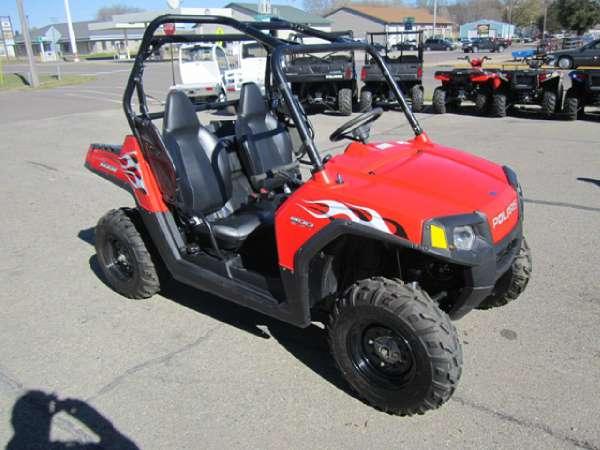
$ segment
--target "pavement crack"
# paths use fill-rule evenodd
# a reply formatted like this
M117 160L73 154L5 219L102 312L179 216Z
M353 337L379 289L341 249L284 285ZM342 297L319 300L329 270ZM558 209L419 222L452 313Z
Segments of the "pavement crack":
M582 448L592 450L600 450L600 446L594 444L586 440L582 440L551 428L548 424L534 422L514 416L508 413L494 409L488 406L473 401L454 396L451 400L463 405L493 416L505 422L513 423L528 429L540 431L560 441Z
M85 400L88 402L94 400L103 395L115 389L128 378L143 370L153 366L161 365L167 363L178 355L189 351L196 347L211 337L213 333L219 329L221 324L210 329L203 335L192 342L185 345L177 349L160 356L149 359L130 368L106 384L92 396Z
M34 161L27 160L26 162L31 165L37 167L50 171L58 171L58 169L52 166L42 163Z
M527 203L537 204L551 206L563 207L585 211L600 212L600 208L592 207L570 203L564 202L557 202L541 200L525 198L527 199L523 200Z

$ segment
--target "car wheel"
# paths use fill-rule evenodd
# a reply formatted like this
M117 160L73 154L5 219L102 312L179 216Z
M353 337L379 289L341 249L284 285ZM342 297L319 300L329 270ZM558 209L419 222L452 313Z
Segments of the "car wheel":
M413 112L420 112L423 110L424 100L424 96L422 86L416 85L411 88L411 108Z
M446 90L441 87L437 87L434 91L433 95L432 104L434 113L439 114L446 114L446 102L447 94Z
M121 294L129 298L138 299L148 298L160 291L160 281L158 271L159 262L149 250L150 245L148 237L144 235L145 231L137 210L128 208L123 208L115 210L111 210L100 219L95 230L95 248L102 272L110 287Z
M458 384L462 370L462 349L457 330L449 318L429 296L426 292L415 284L406 284L381 277L375 277L357 281L339 298L332 309L328 330L329 346L336 365L343 377L365 403L389 414L408 416L438 408L450 399Z
M532 268L532 261L531 252L524 236L519 251L509 270L497 281L492 294L484 300L478 307L478 309L488 309L503 306L516 299L525 291L531 276Z
M474 46L473 48L472 46L472 51L473 53L477 53L479 52L479 48Z
M497 50L498 52L502 52L504 51L504 47L501 45L499 46L498 46Z
M371 110L372 108L372 92L367 89L363 88L360 93L359 106L361 112L366 112Z
M558 59L557 64L559 68L564 69L569 69L573 68L573 59L567 56L563 56Z
M343 88L338 91L338 111L343 115L352 115L352 90L348 88Z
M431 47L427 46L429 47L426 47L426 51L431 51Z

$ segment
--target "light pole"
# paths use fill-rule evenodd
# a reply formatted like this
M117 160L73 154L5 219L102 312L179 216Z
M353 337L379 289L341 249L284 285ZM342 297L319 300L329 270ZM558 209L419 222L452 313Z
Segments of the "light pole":
M69 34L72 51L74 55L74 61L77 62L79 61L76 41L73 27L71 17L69 2L69 0L64 0L64 3Z
M40 85L38 76L37 71L35 65L32 47L30 34L27 19L24 10L23 4L23 0L16 0L19 15L21 26L21 31L23 35L29 63L29 67L31 76L31 83L32 87L37 87Z
M435 38L436 31L437 13L437 0L434 0L433 17L433 32L432 37Z

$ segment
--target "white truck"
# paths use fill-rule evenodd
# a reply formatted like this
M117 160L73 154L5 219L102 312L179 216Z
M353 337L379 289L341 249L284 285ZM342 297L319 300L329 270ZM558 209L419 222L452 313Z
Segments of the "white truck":
M171 87L171 90L177 90L185 92L192 101L199 103L203 102L220 101L227 101L225 82L225 73L231 70L231 66L223 48L218 45L196 44L194 45L182 45L179 49L179 72L181 84L177 84Z
M242 83L253 82L259 86L264 95L265 76L267 55L266 49L257 42L240 42L237 53L237 61L236 68L226 72L225 77L227 97L228 100L235 100L239 98Z

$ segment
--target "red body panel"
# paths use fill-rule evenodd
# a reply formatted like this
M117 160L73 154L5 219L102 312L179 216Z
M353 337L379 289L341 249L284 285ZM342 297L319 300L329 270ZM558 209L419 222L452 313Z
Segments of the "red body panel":
M486 214L494 242L498 242L512 230L518 221L517 193L507 180L502 167L473 155L431 143L423 136L407 142L397 141L364 144L352 142L343 154L332 158L318 178L311 179L293 193L279 209L276 216L276 233L280 266L294 270L294 257L299 248L334 218L350 220L386 232L403 236L416 244L421 244L424 223L429 219L478 211Z
M135 137L128 135L118 153L100 145L91 145L86 156L86 166L92 171L110 180L123 187L129 186L136 200L138 206L150 212L163 212L168 210L157 184L155 177L146 161Z

